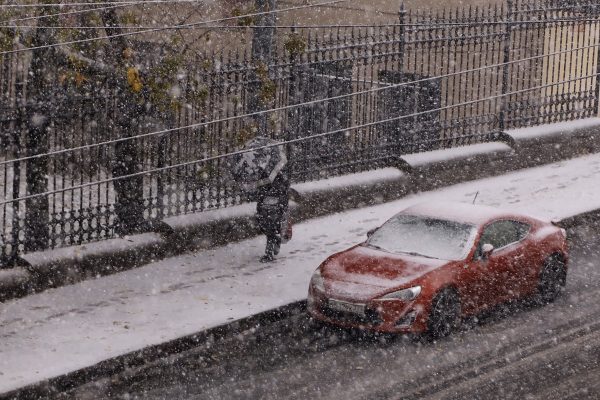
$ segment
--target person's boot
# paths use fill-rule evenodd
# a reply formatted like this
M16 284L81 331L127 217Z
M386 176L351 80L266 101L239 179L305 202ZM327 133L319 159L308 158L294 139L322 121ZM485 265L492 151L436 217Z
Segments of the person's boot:
M281 238L279 236L273 246L273 251L274 255L278 255L280 251L281 242Z
M270 262L274 260L274 256L271 254L267 253L260 258L260 262L265 263Z
M274 255L275 255L279 252L279 248L278 244L279 242L275 236L268 236L265 251L265 255L259 260L262 262L269 262L274 260Z

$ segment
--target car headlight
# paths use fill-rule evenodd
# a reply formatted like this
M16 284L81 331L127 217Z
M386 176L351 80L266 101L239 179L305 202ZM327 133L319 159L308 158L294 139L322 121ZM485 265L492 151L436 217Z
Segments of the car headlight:
M322 292L325 291L324 282L320 272L320 269L317 269L313 274L311 278L310 285L314 288Z
M400 290L395 292L389 293L378 299L380 300L398 300L409 301L415 299L421 292L421 286L415 286L410 288Z

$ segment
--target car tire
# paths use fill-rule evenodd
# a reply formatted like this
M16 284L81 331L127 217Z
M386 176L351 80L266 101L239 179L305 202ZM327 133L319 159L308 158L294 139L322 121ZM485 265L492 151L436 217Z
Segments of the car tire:
M538 293L539 301L543 304L552 303L559 295L566 282L566 277L567 273L565 264L558 255L553 255L545 261L540 273L538 288Z
M428 318L427 329L427 334L430 339L438 339L447 336L459 326L461 318L460 300L456 291L450 288L446 288L436 294L431 303L431 310Z
M309 315L306 322L306 325L309 330L317 330L322 329L325 325L325 323Z
M320 336L326 335L335 329L335 327L326 322L318 320L313 317L309 317L307 321L306 330L309 333L313 335Z

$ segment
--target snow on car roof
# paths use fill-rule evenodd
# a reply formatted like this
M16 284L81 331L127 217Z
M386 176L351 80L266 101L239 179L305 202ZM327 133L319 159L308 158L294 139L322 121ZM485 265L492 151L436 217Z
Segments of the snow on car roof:
M425 202L409 207L402 211L403 214L421 215L475 225L479 225L483 224L491 219L513 217L524 217L520 214L506 211L489 206L479 205L475 205L467 203L451 202Z

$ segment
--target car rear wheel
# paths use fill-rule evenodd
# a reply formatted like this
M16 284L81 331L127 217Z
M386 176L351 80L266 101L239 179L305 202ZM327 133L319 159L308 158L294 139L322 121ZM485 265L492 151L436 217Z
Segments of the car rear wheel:
M455 290L449 289L445 289L436 294L431 305L431 310L428 321L428 336L432 339L442 338L450 334L452 330L456 329L460 322L460 302L459 297Z
M564 262L557 255L553 255L546 260L540 274L538 290L540 301L544 304L553 302L558 296L566 283L566 267Z

